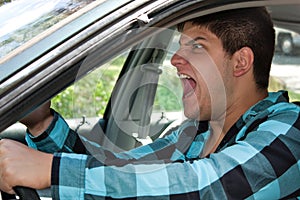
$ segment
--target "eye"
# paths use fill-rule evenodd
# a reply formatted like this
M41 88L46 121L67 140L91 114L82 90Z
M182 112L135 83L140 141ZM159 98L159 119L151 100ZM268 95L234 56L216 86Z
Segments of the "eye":
M192 52L197 54L202 53L203 53L204 48L201 44L196 43L192 44L192 45L191 49L192 47Z
M201 49L203 48L203 46L199 44L195 43L197 44L193 44L192 47L194 50Z

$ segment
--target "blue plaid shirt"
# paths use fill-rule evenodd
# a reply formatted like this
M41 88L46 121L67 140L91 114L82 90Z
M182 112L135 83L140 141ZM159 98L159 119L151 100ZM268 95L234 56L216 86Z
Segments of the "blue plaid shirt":
M250 199L273 199L288 198L300 196L300 129L300 107L288 102L285 92L269 93L269 96L252 107L242 116L228 132L215 152L204 158L199 157L206 139L210 133L206 122L199 123L191 120L185 122L179 127L163 138L158 139L151 144L137 148L127 152L114 153L77 135L56 112L51 126L41 135L35 138L27 133L26 139L29 145L34 148L42 151L55 153L52 165L52 195L54 199L112 199L116 198L135 199Z

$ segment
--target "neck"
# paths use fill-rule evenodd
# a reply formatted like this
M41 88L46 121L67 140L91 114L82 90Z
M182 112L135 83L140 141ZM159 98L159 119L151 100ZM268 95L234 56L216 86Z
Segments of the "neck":
M229 130L245 112L251 107L268 96L268 94L267 90L262 90L260 91L256 89L257 90L253 90L253 92L246 90L243 94L239 95L236 95L233 99L235 100L233 101L227 101L229 102L225 113L222 118L215 120L217 121L212 121L212 123L210 123L214 130L220 131L224 134L226 134Z
M210 135L205 145L202 155L204 157L215 151L221 142L222 140L229 130L246 111L252 106L261 100L267 97L268 94L267 91L257 92L256 91L256 95L250 93L241 95L241 97L235 99L234 103L227 107L226 112L220 117L216 120L212 120L209 122L210 126Z

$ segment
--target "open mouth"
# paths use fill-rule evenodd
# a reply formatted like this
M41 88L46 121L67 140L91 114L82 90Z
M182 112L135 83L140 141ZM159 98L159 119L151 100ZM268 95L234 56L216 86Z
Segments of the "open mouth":
M178 75L182 82L183 88L183 98L186 98L194 94L195 89L196 85L196 81L192 78L189 76L185 74L179 74L178 72Z

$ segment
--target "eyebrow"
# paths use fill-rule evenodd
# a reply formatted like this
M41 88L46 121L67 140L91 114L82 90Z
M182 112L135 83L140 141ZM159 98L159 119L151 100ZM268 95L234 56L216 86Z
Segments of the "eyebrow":
M187 45L191 45L194 44L195 41L202 40L207 40L203 37L199 36L191 40L186 43ZM179 43L181 46L181 42L179 39Z

